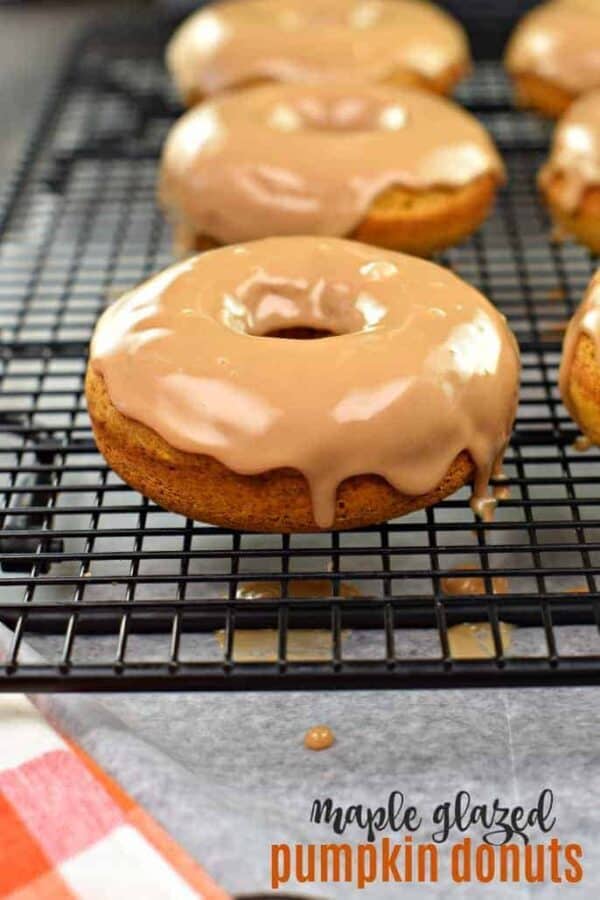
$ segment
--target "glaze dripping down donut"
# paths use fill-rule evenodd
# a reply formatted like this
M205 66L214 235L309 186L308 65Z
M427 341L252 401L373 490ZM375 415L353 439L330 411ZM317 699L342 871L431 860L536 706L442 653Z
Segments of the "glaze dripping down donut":
M516 410L519 370L517 345L502 316L481 294L447 270L426 261L348 241L308 238L276 238L215 250L173 266L127 294L104 313L94 333L87 383L88 404L99 448L125 480L169 508L206 521L261 530L288 531L351 527L388 518L437 500L473 478L476 504L488 498L488 481L508 442ZM319 340L281 339L273 334L292 334L297 328L331 335Z

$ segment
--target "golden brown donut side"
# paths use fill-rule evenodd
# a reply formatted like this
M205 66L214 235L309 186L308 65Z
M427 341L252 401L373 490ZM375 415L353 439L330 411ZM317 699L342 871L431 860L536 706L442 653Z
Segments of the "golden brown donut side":
M600 368L593 339L585 333L581 333L577 341L571 361L567 382L570 405L575 419L583 432L595 444L600 445Z
M556 119L562 115L576 98L576 96L550 80L536 74L528 73L520 73L512 76L516 104L525 109L532 109L549 118Z
M591 186L586 188L580 202L574 211L566 210L561 200L562 193L561 189L564 182L564 175L556 172L545 184L540 186L540 191L553 219L565 233L573 236L581 243L596 253L600 253L600 186Z
M121 414L110 401L102 376L88 366L86 377L86 398L98 448L109 464L126 483L162 506L190 518L229 528L279 533L320 531L313 518L311 498L306 480L297 470L281 469L251 476L237 474L209 456L184 452L172 447L151 429ZM338 488L334 529L340 530L366 526L400 516L438 502L471 481L474 474L474 465L469 454L464 450L456 458L438 487L427 495L407 496L397 491L381 477L367 474L345 479Z
M390 75L379 83L392 87L410 87L419 88L443 96L449 96L460 82L469 75L471 68L469 61L463 63L450 66L435 76L428 77L408 69L397 69ZM272 84L275 80L267 78L253 78L232 86L229 91L241 91L268 84ZM210 96L198 90L189 92L181 98L183 104L187 109L208 100Z
M498 186L498 178L488 172L461 188L440 188L418 191L396 186L383 193L375 200L363 221L348 237L366 243L425 257L458 243L472 234L487 218L494 204ZM194 235L185 225L176 230L175 245L178 253L210 249L219 245L206 235Z
M349 237L363 242L422 256L427 256L460 242L474 232L488 216L494 203L498 185L498 178L488 173L459 188L438 188L421 191L413 191L397 186L385 192L377 198L363 221Z

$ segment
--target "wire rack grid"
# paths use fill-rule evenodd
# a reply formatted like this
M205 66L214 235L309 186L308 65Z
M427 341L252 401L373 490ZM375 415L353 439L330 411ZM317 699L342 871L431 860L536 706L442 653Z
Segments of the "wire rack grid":
M338 534L278 536L233 532L192 522L160 509L128 488L106 467L93 444L83 393L87 346L97 315L122 291L170 261L170 234L154 203L156 163L166 131L179 111L160 64L164 26L132 23L93 29L74 49L0 211L0 485L3 507L0 522L0 620L7 627L0 635L0 690L116 690L434 687L598 682L600 678L599 608L600 542L598 450L583 455L572 447L577 434L560 403L556 382L562 329L590 277L594 261L578 246L550 242L549 224L536 196L535 174L548 148L548 125L510 107L509 90L497 63L481 63L458 97L491 130L505 158L509 179L493 216L472 240L444 255L443 261L485 292L507 316L520 341L523 359L522 396L518 420L505 465L509 493L491 524L474 523L464 491L433 508L375 528ZM488 623L481 639L486 652L466 658L456 647L454 625ZM452 590L461 575L481 579L477 596Z

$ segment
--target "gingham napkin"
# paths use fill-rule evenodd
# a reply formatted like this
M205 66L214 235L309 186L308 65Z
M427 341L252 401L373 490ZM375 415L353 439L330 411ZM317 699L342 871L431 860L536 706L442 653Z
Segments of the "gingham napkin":
M155 821L79 748L60 735L41 715L29 700L20 695L0 695L0 897L12 900L67 900L72 897L87 900L166 900L228 900L228 896L158 825Z

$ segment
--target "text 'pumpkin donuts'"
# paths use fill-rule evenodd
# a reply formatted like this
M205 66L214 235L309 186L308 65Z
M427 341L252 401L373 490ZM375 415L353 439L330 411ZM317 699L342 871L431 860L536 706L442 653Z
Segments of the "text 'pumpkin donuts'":
M167 49L167 65L182 98L187 106L220 92L268 81L312 83L353 78L360 83L386 83L417 86L447 94L468 70L470 63L468 45L462 27L442 10L423 0L230 0L208 6L189 17L174 34Z
M163 506L189 517L233 528L286 532L365 526L432 504L473 480L475 508L481 512L489 502L488 481L499 463L511 432L517 402L519 367L517 345L503 317L481 294L447 270L426 261L339 239L275 238L208 252L165 270L118 301L103 314L94 334L86 384L88 406L99 450L126 482ZM314 341L288 337L307 330L332 335Z
M226 95L192 109L177 122L167 138L161 164L159 193L163 207L176 228L176 244L180 251L288 234L315 234L347 237L424 256L455 243L474 231L489 212L504 174L503 164L487 132L474 117L446 99L412 89L337 84L333 85L268 85L240 94Z

